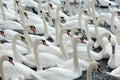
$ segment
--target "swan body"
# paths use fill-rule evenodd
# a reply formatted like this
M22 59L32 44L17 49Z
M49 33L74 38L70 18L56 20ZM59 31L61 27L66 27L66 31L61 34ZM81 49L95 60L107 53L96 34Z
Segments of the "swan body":
M23 30L23 29L22 25L14 21L9 20L3 21L1 20L0 24L0 28L3 29L8 29L19 30Z

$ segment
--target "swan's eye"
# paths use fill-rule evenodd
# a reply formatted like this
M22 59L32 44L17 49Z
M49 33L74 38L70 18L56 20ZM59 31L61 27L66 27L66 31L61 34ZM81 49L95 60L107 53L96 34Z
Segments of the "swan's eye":
M8 55L9 62L14 65L13 58L9 56Z

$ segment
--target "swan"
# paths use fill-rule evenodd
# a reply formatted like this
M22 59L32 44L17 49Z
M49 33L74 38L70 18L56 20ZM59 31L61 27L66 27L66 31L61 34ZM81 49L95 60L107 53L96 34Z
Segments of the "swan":
M1 16L0 19L7 20L7 19L11 20L15 20L16 18L14 11L11 9L5 9L3 5L3 1L2 0L0 1L1 7L1 9L0 14L4 16Z
M101 13L100 12L99 17L104 18L107 24L110 25L112 24L115 25L118 29L120 25L118 17L117 17L115 12L117 11L113 10L111 13ZM113 23L113 21L114 21L114 22ZM111 24L111 22L112 22L112 23ZM113 30L112 29L112 31L113 31Z
M51 52L39 52L38 54L38 46L39 44L43 44L46 45L45 40L41 39L36 39L34 42L34 50L33 48L34 52L35 53L32 53L23 57L22 58L23 63L30 67L34 68L35 66L36 68L36 62L35 64L36 59L38 62L40 59L42 67L46 68L47 67L55 66L58 64L56 63L61 63L63 60L59 57L56 56L52 54L49 53ZM38 58L39 57L41 58Z
M7 55L2 55L0 58L0 65L1 63L0 68L1 76L3 80L7 80L4 73L3 66L4 61L8 61L12 64L14 65L13 60L13 58Z
M95 62L91 62L88 67L87 71L87 75L86 76L87 80L92 80L92 73L93 69L94 69L99 72L101 73L101 69L99 63Z
M13 48L13 55L14 55L14 59L15 59L15 66L10 65L7 63L4 65L4 68L5 70L4 71L8 79L11 79L11 78L17 78L19 76L19 74L23 74L25 76L25 79L31 79L31 77L30 77L30 73L34 73L35 72L28 67L18 62L21 62L21 59L22 59L21 57L24 57L22 55L20 55L20 53L17 53L15 45L16 43L13 44L12 48ZM17 39L14 39L13 42L16 42L16 41L18 38L20 38L20 35L16 35L15 37L17 37ZM6 51L6 53L5 53L6 54L6 53L9 53L8 55L11 55L12 56L12 53L10 51L8 52ZM3 50L2 53L4 53ZM10 69L10 70L7 70L7 69ZM27 70L26 72L25 70ZM26 69L24 70L24 69ZM10 70L12 70L10 71ZM4 54L3 54L4 55ZM2 55L1 55L2 56ZM14 74L13 73L14 73Z
M119 62L119 57L120 57L119 53L120 49L119 51L120 46L116 46L118 45L114 43L116 42L113 40L111 42L112 49L112 53L111 56L108 61L108 66L113 69L119 67L120 63ZM117 48L117 49L116 50L116 48Z
M80 58L79 60L78 58L78 54L79 56L77 49L78 45L76 44L79 43L80 40L79 37L74 37L72 41L73 50L72 54L75 54L73 55L72 55L72 59L67 60L63 63L59 65L61 67L67 69L73 69L77 70L80 66L80 68L82 71L87 69L88 65L88 62L87 62ZM66 53L66 52L65 51L65 53ZM84 56L85 56L85 55L84 54ZM72 66L73 65L75 66ZM79 66L79 67L78 68L78 66Z
M3 1L2 0L0 1L1 7L1 9L3 20L6 20L6 18L3 6Z
M29 26L30 25L26 25L24 28L24 32L23 30L24 34L24 35L26 39L27 45L27 49L30 54L32 52L31 48L33 47L33 44L36 39L41 39L45 40L48 44L50 46L46 46L40 45L38 49L40 52L45 52L53 54L58 56L61 57L61 53L62 54L59 48L60 47L58 47L54 45L50 42L48 41L43 37L42 37L35 35L30 35L28 34ZM34 38L33 39L33 37L34 37Z
M61 78L61 77L65 79L62 80L66 79L67 80L67 79L71 80L76 78L80 76L81 76L82 72L82 71L77 63L75 65L74 63L74 68L73 68L69 70L70 69L66 69L59 67L52 67L48 69L44 70L42 70L42 66L39 70L39 71L36 72L36 75L40 75L44 78L48 80L48 79L51 80L55 79L56 78L58 80L62 79ZM78 36L77 38L74 38L74 42L72 43L75 43L76 46L76 44L79 40ZM74 61L78 62L75 60L74 60ZM33 76L35 77L34 74ZM77 41L77 42L76 43L76 41ZM50 75L50 76L49 77L49 75ZM37 78L37 77L36 76L36 78Z
M1 30L2 32L2 34L1 34L4 38L3 39L9 42L12 42L12 40L16 34L20 34L19 33L13 30L9 29L4 29L6 30ZM23 47L27 46L26 45L25 38L21 36L21 40L18 40L17 43L18 44Z
M13 39L12 42L12 47L11 45L12 50L5 49L1 49L0 52L0 56L4 54L5 54L9 55L13 57L15 61L20 62L21 62L21 57L20 56L24 53L17 52L16 47L16 41L22 38L20 36L19 34L16 34ZM1 45L1 47L2 47L2 46ZM25 52L25 54L26 54L26 53Z

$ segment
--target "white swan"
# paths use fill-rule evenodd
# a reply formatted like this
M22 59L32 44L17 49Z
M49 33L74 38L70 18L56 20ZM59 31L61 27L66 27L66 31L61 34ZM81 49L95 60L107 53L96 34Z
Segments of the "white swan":
M1 6L1 9L3 20L6 20L5 14L3 6L3 1L1 0L0 2Z
M13 60L13 58L9 56L5 55L2 55L0 58L0 65L1 63L0 68L1 76L3 80L7 80L4 74L3 65L4 61L8 61L14 65Z
M72 55L72 59L67 60L63 63L59 65L61 67L67 69L71 69L69 70L74 69L75 70L79 69L80 66L80 70L86 70L88 66L88 62L84 61L82 57L82 59L80 58L79 60L78 54L79 56L78 51L78 47L77 49L78 45L79 41L80 41L79 37L74 37L72 41L73 50ZM88 56L87 58L89 58ZM65 51L65 53L66 53L66 52ZM85 55L84 54L84 56L85 56ZM75 66L72 66L73 65ZM78 68L78 66L79 66L79 67Z
M120 48L119 50L120 46L118 47L116 43L115 45L115 41L112 40L111 43L112 48L112 52L111 56L108 61L108 66L111 68L115 68L119 67L120 63L119 61L120 59L119 60L120 56L119 54L120 50ZM116 48L117 48L117 49L116 50Z
M28 34L29 26L30 25L26 25L24 28L24 33L27 43L27 49L30 54L32 50L30 48L34 47L33 46L34 41L37 39L41 39L45 40L48 44L50 46L46 46L40 45L38 49L40 52L45 52L53 54L58 56L61 57L61 53L62 54L59 48L60 47L58 47L54 45L48 41L43 37L42 37L35 35L30 35ZM34 37L34 38L33 39L33 37Z
M11 78L17 78L20 74L23 74L25 76L25 79L31 79L31 77L30 77L30 73L34 73L35 72L28 67L20 63L18 63L18 62L22 62L20 61L21 60L21 57L22 55L19 54L19 53L17 53L15 45L16 43L14 43L12 47L13 47L14 58L17 62L15 62L15 66L10 65L7 63L4 65L4 72L5 72L6 76L8 79L11 79ZM5 54L8 53L8 55L11 55L12 56L12 53L9 51L9 52L7 52ZM17 37L20 38L20 35L17 35L15 37ZM17 39L14 39L13 42L16 42ZM25 70L27 70L26 72ZM10 69L10 70L7 69ZM4 52L3 52L4 53ZM24 69L25 69L25 70ZM10 71L11 70L11 71Z
M27 55L22 57L22 62L23 60L24 64L28 65L28 66L33 68L37 66L36 65L35 61L38 60L36 61L41 61L41 63L42 67L46 68L47 67L55 66L58 64L56 63L61 63L63 60L60 58L52 54L49 53L51 52L39 52L38 54L38 46L39 44L43 44L46 45L45 40L40 39L36 39L35 41L34 48L34 53ZM40 58L38 58L39 55ZM34 58L34 56L35 56L35 57Z
M62 79L63 77L63 80L65 79L68 80L68 79L71 80L76 78L80 76L81 76L82 71L77 63L76 62L74 65L74 68L70 69L70 70L58 67L54 67L44 70L41 69L42 67L39 69L41 70L37 71L36 75L40 75L44 78L47 79L52 80L56 78L58 80ZM74 38L74 42L72 43L75 43L75 46L79 40L78 36L77 38ZM77 60L73 60L76 61L77 62ZM77 55L77 53L75 54ZM76 41L77 41L77 42L76 43ZM78 56L76 56L76 57L77 57ZM74 59L75 59L75 58L74 57ZM34 75L33 74L33 76L34 76ZM50 75L50 76L49 77L49 75ZM62 78L61 79L61 77L62 77ZM39 78L38 77L38 79L39 79Z

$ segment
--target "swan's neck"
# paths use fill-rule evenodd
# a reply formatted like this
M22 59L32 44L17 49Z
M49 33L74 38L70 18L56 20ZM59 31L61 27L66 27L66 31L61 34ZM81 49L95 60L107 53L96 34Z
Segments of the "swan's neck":
M97 44L98 42L100 45L99 33L98 29L99 21L100 20L96 21L95 26L95 31L97 40Z
M92 8L92 15L94 23L96 22L95 13L95 7L94 6L96 5L93 5Z
M45 30L44 36L47 37L48 35L48 29L45 18L45 13L43 12L42 16L44 28Z
M2 79L3 80L7 80L5 77L4 73L3 69L4 71L3 66L3 62L0 58L0 71Z
M38 0L38 15L41 16L40 10L41 0Z
M94 68L94 66L90 64L90 65L87 70L87 80L92 80L92 72Z
M72 9L71 11L69 0L65 0L66 6L67 10L68 8L69 16L72 16Z
M116 30L114 26L114 22L115 14L113 13L111 17L111 29L113 33L116 33Z
M2 12L3 20L6 20L6 18L3 5L3 0L0 0L1 10Z
M40 63L40 58L38 52L38 46L40 43L39 42L35 42L34 47L34 57L37 67L37 71L40 70L42 70L42 67Z
M82 13L82 9L80 7L79 12L79 27L82 31L82 26L81 21L82 17L81 19Z
M116 62L115 54L112 54L108 61L108 65L112 68L116 68L117 67Z
M92 45L88 45L87 50L89 61L90 62L95 61L90 52Z
M88 18L85 22L85 33L87 37L88 41L91 40L90 33L88 27Z
M74 67L74 71L79 71L80 70L79 67L80 69L79 65L78 58L77 46L77 42L73 40L72 44L73 42L73 59Z
M31 53L32 49L31 51L31 45L28 33L28 28L27 30L28 26L24 26L24 28L23 33L27 42L26 46L28 53Z
M111 19L111 28L112 32L116 35L119 46L120 44L120 39L118 35L118 31L116 30L114 26L114 22L115 14L113 12Z
M20 62L20 57L19 57L16 49L16 45L17 37L15 37L14 39L13 37L12 44L12 48L14 56L16 62Z
M58 44L59 44L59 33L60 29L59 20L59 8L57 6L56 15L55 23L56 31L56 37L55 35L56 39L55 37L55 43Z
M63 57L64 59L68 58L68 56L65 50L65 48L63 42L63 32L64 31L60 30L60 47L62 54L63 52Z

